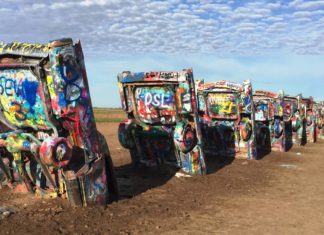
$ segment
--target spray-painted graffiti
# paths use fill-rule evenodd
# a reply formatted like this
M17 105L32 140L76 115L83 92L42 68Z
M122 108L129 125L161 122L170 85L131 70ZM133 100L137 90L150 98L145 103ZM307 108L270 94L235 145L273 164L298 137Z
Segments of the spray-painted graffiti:
M238 115L238 106L236 102L237 100L237 94L235 93L228 94L220 93L209 93L207 99L207 106L209 113L210 116L214 118L236 119L237 119Z
M260 153L265 154L271 151L271 150L286 151L286 146L287 140L285 132L284 115L283 111L284 109L284 96L283 91L276 93L265 91L255 91L253 98L256 112L255 118L256 122L256 135L258 150Z
M197 81L198 104L199 112L201 116L202 124L203 144L205 152L212 155L224 155L239 158L255 159L257 156L256 149L254 123L254 109L252 103L252 89L250 81L246 81L242 84L239 84L225 81L221 81L213 83L205 84L201 81Z
M123 108L127 113L129 118L120 124L118 132L119 140L123 146L129 149L134 165L143 164L148 166L159 165L167 162L176 165L186 172L192 174L206 174L205 160L201 149L200 140L201 135L197 112L196 101L192 71L189 69L181 72L154 72L138 73L124 72L118 75L119 89Z
M0 171L5 172L6 184L21 190L25 189L43 196L51 197L58 196L68 197L71 203L76 205L105 204L118 194L108 149L103 138L96 130L81 47L80 43L73 45L72 39L63 39L42 45L36 45L19 43L5 44L0 42L0 103L1 107L0 118L1 127L0 138L0 149L2 153L0 159ZM8 59L18 55L23 57L23 63Z
M307 142L315 143L316 139L316 119L314 107L314 101L312 97L308 97L310 98L302 98L301 101L301 106L304 112L305 126L305 137Z
M285 133L289 136L291 135L292 143L295 144L299 145L303 144L304 140L303 141L304 137L305 128L304 123L305 125L304 117L303 113L304 113L303 109L301 106L301 95L293 97L294 96L285 96L284 99L284 118L286 129Z
M316 139L324 139L324 103L323 101L321 102L315 102L314 104L316 128Z
M267 102L259 101L255 103L255 120L258 121L265 121L269 119L269 106Z
M44 97L36 77L30 70L26 69L5 69L1 71L0 84L0 102L3 109L3 113L8 120L12 123L20 127L24 126L28 126L32 127L36 130L41 129L49 129L50 124L46 118L45 113L44 100L43 102Z
M45 57L48 53L48 46L45 44L33 44L17 42L8 43L0 42L0 54L6 54L17 55L22 56L20 55L32 56L36 56Z
M171 123L175 123L176 110L175 105L175 94L173 90L169 87L140 87L135 89L135 96L137 108L137 111L141 120L146 123L153 123L160 122L164 124Z

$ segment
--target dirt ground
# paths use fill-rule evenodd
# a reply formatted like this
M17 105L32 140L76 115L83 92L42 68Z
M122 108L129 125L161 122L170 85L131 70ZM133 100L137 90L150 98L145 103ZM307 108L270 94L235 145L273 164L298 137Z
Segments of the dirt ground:
M127 151L119 145L116 134L118 123L99 123L98 127L107 139L116 169L122 200L104 207L86 208L71 208L66 200L60 199L38 199L28 194L12 194L8 189L2 189L0 193L0 207L7 207L16 211L5 219L0 219L0 234L323 234L324 228L324 140L314 144L308 144L304 147L294 147L287 153L273 152L258 161L237 160L233 161L221 159L208 161L212 168L209 175L202 177L178 178L174 176L176 170L167 167L142 171L134 169L130 166L130 157Z

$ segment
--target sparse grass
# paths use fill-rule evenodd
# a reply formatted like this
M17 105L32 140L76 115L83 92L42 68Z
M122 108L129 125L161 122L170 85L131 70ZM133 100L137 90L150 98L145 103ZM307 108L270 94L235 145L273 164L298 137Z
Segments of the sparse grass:
M94 108L94 114L96 122L100 122L100 123L104 122L108 122L117 123L122 121L126 116L123 110L122 109L112 108Z
M94 111L95 116L97 114L125 114L122 109L118 109L104 108L95 108L93 109Z
M120 122L124 119L122 118L99 118L95 117L96 122L100 123L103 122L120 123L118 122Z

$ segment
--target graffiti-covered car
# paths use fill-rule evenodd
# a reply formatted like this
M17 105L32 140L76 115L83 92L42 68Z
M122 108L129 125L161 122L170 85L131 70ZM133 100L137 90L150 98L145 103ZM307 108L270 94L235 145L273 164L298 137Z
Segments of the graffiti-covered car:
M123 72L118 75L118 83L123 109L127 115L127 119L120 123L118 132L119 140L122 146L129 149L133 163L138 166L154 166L164 164L172 164L182 168L183 171L190 174L205 174L206 170L204 157L200 144L201 141L200 130L198 123L197 107L193 74L191 69L186 69L180 72L143 72L139 73Z
M297 145L301 145L305 144L306 137L305 134L305 127L304 110L301 106L301 95L294 96L286 95L285 94L284 101L284 116L286 137L292 139L292 143Z
M303 97L301 100L301 107L303 110L304 115L305 123L306 138L307 142L311 143L315 143L316 139L316 135L315 137L316 131L316 117L314 107L314 101L312 97L306 98Z
M53 41L47 44L5 43L0 43L0 152L1 183L7 185L17 191L29 191L45 197L53 197L60 196L69 199L72 205L80 205L105 204L118 196L118 192L109 150L104 138L96 129L82 50L80 42L74 44L70 38Z
M219 155L249 159L256 159L257 155L255 138L254 113L252 90L251 81L246 81L242 84L225 81L204 84L203 81L198 81L197 84L198 108L201 121L203 141L203 148L206 153L210 155Z
M324 102L322 101L320 102L318 102L314 103L315 116L316 122L316 139L324 139Z
M256 135L257 145L258 151L263 152L270 152L271 150L278 151L285 151L286 140L285 131L285 125L283 116L284 102L284 95L282 90L277 93L272 92L259 90L254 92L253 99L255 107L255 113Z

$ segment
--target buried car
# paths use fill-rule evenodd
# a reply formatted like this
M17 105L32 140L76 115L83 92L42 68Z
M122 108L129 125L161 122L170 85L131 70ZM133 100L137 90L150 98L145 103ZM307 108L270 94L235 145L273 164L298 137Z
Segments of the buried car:
M186 69L180 72L144 72L138 73L124 72L118 75L118 82L122 105L123 110L127 113L127 119L120 123L118 134L119 140L122 146L129 149L133 163L138 166L154 166L164 164L170 164L178 166L185 172L191 174L206 174L205 160L201 146L201 139L200 128L198 124L197 106L193 74L191 69Z
M226 81L222 81L204 84L204 81L197 81L197 92L199 107L199 114L201 118L203 141L203 148L207 155L220 155L238 158L253 159L257 158L255 135L253 99L251 81L244 81L243 84L235 83Z
M316 126L316 138L323 139L324 139L324 101L320 101L322 102L316 102L314 105L315 112Z
M97 131L93 113L83 55L80 42L74 44L71 38L52 41L48 44L0 43L0 152L1 184L5 184L17 191L26 191L33 192L40 196L49 197L61 196L69 199L72 205L80 205L104 204L118 198L118 192L111 159L107 145L103 136Z
M284 97L284 112L285 130L286 136L288 139L291 135L292 143L292 144L303 145L306 143L306 132L304 114L304 110L301 105L301 99L302 99L301 95L294 96L286 95Z
M285 126L283 117L284 101L284 94L282 90L277 93L271 92L258 90L253 94L253 99L255 106L256 137L258 151L263 152L270 152L271 150L278 151L286 151L286 143Z
M306 98L303 97L301 100L301 107L303 110L305 121L305 127L306 141L309 143L315 143L316 141L316 115L314 107L314 101L312 97Z
M315 120L315 126L316 124L315 132L315 136L316 140L319 139L324 139L324 102L322 101L317 101L319 102L314 102L314 106Z

